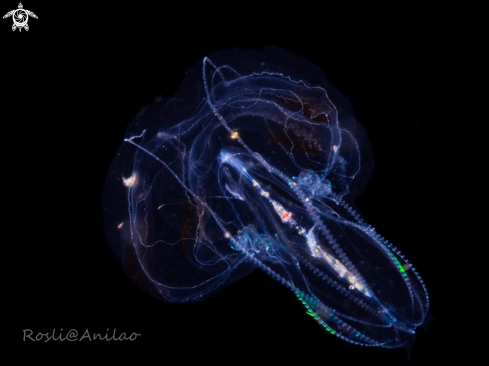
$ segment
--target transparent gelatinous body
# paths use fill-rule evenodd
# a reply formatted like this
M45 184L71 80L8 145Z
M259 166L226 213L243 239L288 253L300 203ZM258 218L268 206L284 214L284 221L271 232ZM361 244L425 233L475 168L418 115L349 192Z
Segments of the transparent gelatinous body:
M413 343L416 327L423 323L428 311L428 296L419 276L402 254L375 232L355 210L353 200L367 184L371 159L365 133L354 117L348 102L326 79L318 67L300 57L274 46L258 50L232 49L211 54L189 70L180 88L173 98L153 103L140 113L128 129L125 139L109 171L103 197L103 208L106 234L114 254L133 281L151 295L168 302L193 302L208 296L258 268L296 294L319 324L332 333L352 343L369 346L400 347Z

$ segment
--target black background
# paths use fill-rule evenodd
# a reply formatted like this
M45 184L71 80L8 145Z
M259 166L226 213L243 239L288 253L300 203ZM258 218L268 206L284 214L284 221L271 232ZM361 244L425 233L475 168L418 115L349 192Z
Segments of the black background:
M382 5L315 5L303 3L265 8L258 4L230 2L225 5L161 3L57 5L31 1L22 4L40 18L29 20L30 31L11 31L12 18L0 21L0 83L2 119L2 185L5 198L2 242L3 322L3 345L7 351L20 350L19 359L48 354L55 358L70 350L66 363L82 355L116 358L134 355L141 361L152 358L164 365L177 360L184 363L210 361L217 365L244 362L280 364L305 364L311 362L406 362L405 351L359 347L348 344L322 330L306 313L293 294L258 271L200 303L179 306L162 303L137 289L115 262L104 238L100 215L100 199L106 172L128 126L138 111L160 95L171 96L177 90L187 68L210 52L235 46L255 48L271 44L286 48L318 64L335 86L349 98L372 143L376 164L372 181L356 204L369 222L411 260L427 285L436 322L430 324L429 331L419 330L411 362L433 362L453 358L470 359L474 355L463 320L472 308L465 300L473 301L463 280L460 265L474 256L470 247L476 244L477 214L462 203L477 191L476 184L465 185L474 171L470 166L482 163L477 145L463 136L469 122L462 117L467 106L460 103L462 70L467 68L466 18L457 8L417 8L409 3ZM66 334L68 330L142 334L135 342L22 342L23 329ZM3 1L2 14L18 6L13 2ZM472 215L470 228L460 219Z

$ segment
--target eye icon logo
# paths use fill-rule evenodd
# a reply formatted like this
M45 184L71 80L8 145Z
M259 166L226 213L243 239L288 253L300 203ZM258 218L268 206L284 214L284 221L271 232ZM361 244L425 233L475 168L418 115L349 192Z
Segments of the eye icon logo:
M11 11L4 15L3 18L4 19L8 17L12 16L13 20L12 30L15 31L18 27L19 33L23 27L27 32L29 29L29 27L27 23L28 21L29 16L30 16L37 19L39 17L32 12L28 10L24 9L22 3L19 3L18 8Z

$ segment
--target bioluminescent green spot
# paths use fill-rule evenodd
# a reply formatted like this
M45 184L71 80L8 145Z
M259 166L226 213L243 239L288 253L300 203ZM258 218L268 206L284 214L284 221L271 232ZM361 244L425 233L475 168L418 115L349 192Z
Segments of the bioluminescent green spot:
M407 273L406 275L405 270L397 258L389 249L390 248L385 247L389 254L392 259L393 259L402 275L405 277L407 277Z
M306 314L313 317L323 328L329 332L334 335L336 335L336 333L329 328L317 315L312 309L310 305L299 295L296 294L296 295L298 299L306 308Z

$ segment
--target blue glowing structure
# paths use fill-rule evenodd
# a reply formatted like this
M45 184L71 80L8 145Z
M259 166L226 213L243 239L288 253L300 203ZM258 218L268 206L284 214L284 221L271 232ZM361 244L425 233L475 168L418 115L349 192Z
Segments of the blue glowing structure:
M103 208L106 234L114 254L134 283L150 294L166 302L181 303L199 301L258 268L293 292L322 327L346 341L364 346L407 347L415 340L415 329L424 322L429 306L428 295L421 279L403 255L370 227L355 209L353 198L359 194L368 182L371 163L369 143L362 128L355 119L348 101L328 82L319 68L303 58L276 47L267 47L259 50L233 49L211 54L191 68L174 97L151 104L135 118L109 171L103 197Z

